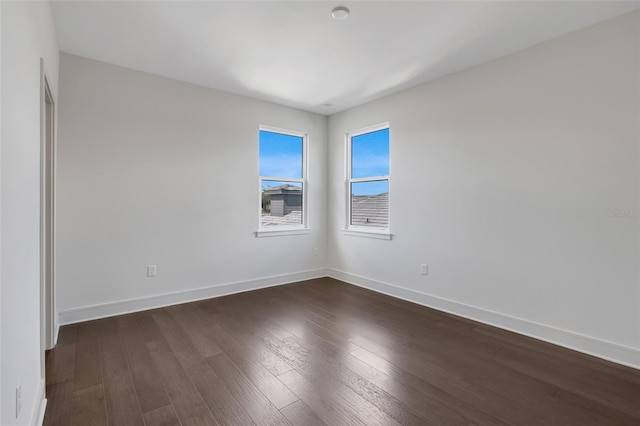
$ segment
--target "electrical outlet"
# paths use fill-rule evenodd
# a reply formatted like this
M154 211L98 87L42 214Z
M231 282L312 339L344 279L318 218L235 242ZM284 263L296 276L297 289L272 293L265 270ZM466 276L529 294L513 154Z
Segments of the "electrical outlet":
M316 246L314 249L314 256L318 256L318 249Z
M21 384L19 384L16 389L15 398L15 418L18 419L20 415L21 407Z
M421 264L420 267L420 271L422 275L428 275L428 265L426 264Z
M156 277L156 273L157 269L156 265L148 265L147 268L147 277Z

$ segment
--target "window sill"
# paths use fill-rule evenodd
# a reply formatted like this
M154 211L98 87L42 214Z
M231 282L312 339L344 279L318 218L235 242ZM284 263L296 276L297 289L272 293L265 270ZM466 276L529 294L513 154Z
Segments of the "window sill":
M352 229L343 229L343 234L345 235L359 237L378 239L388 240L392 240L392 234L387 230L382 231L378 230L364 230L360 229L356 230Z
M291 229L269 230L259 230L255 232L256 239L257 238L270 237L283 236L300 235L311 234L311 228L299 228L297 229Z

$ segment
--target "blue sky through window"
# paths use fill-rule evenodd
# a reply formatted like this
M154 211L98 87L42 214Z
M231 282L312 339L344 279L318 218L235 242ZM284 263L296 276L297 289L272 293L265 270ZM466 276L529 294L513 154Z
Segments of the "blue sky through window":
M303 138L301 137L260 130L260 142L259 146L260 160L260 176L267 176L287 178L302 178L303 150Z
M389 175L389 128L351 137L351 155L352 159L351 170L351 178L355 179L362 178L384 176ZM388 192L388 180L376 181L357 184L352 185L352 195L371 195L380 194Z
M386 193L388 193L389 189L389 185L387 180L382 181L355 182L351 184L351 191L352 195L356 196L363 195L376 195Z

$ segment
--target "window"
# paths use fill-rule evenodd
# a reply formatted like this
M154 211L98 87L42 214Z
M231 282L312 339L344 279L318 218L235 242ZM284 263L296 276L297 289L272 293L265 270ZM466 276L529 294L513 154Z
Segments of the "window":
M261 232L275 235L270 231L294 231L306 228L306 139L306 135L301 133L264 127L260 127L259 134L259 186L260 190L259 213L259 230L257 236L261 236Z
M371 127L347 134L347 182L348 204L347 230L365 233L375 233L389 235L389 125L387 123Z

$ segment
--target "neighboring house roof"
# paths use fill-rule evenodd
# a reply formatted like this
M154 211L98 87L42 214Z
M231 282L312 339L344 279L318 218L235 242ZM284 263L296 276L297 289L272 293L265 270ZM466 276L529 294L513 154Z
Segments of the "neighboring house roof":
M387 192L382 194L359 196L352 196L351 225L368 226L384 227L388 226L388 219L389 197ZM302 223L302 212L298 210L281 217L273 216L267 213L262 213L261 218L262 226L266 227L280 225L293 225Z
M302 192L302 188L298 186L287 184L274 187L268 187L264 188L264 193L270 195L274 195L286 193L291 193L293 194Z
M272 216L267 213L262 213L261 218L261 223L263 227L266 227L280 225L300 225L302 222L302 211L293 211L288 214L284 216Z
M389 193L382 193L384 194L352 196L351 217L351 225L384 227L388 226Z

